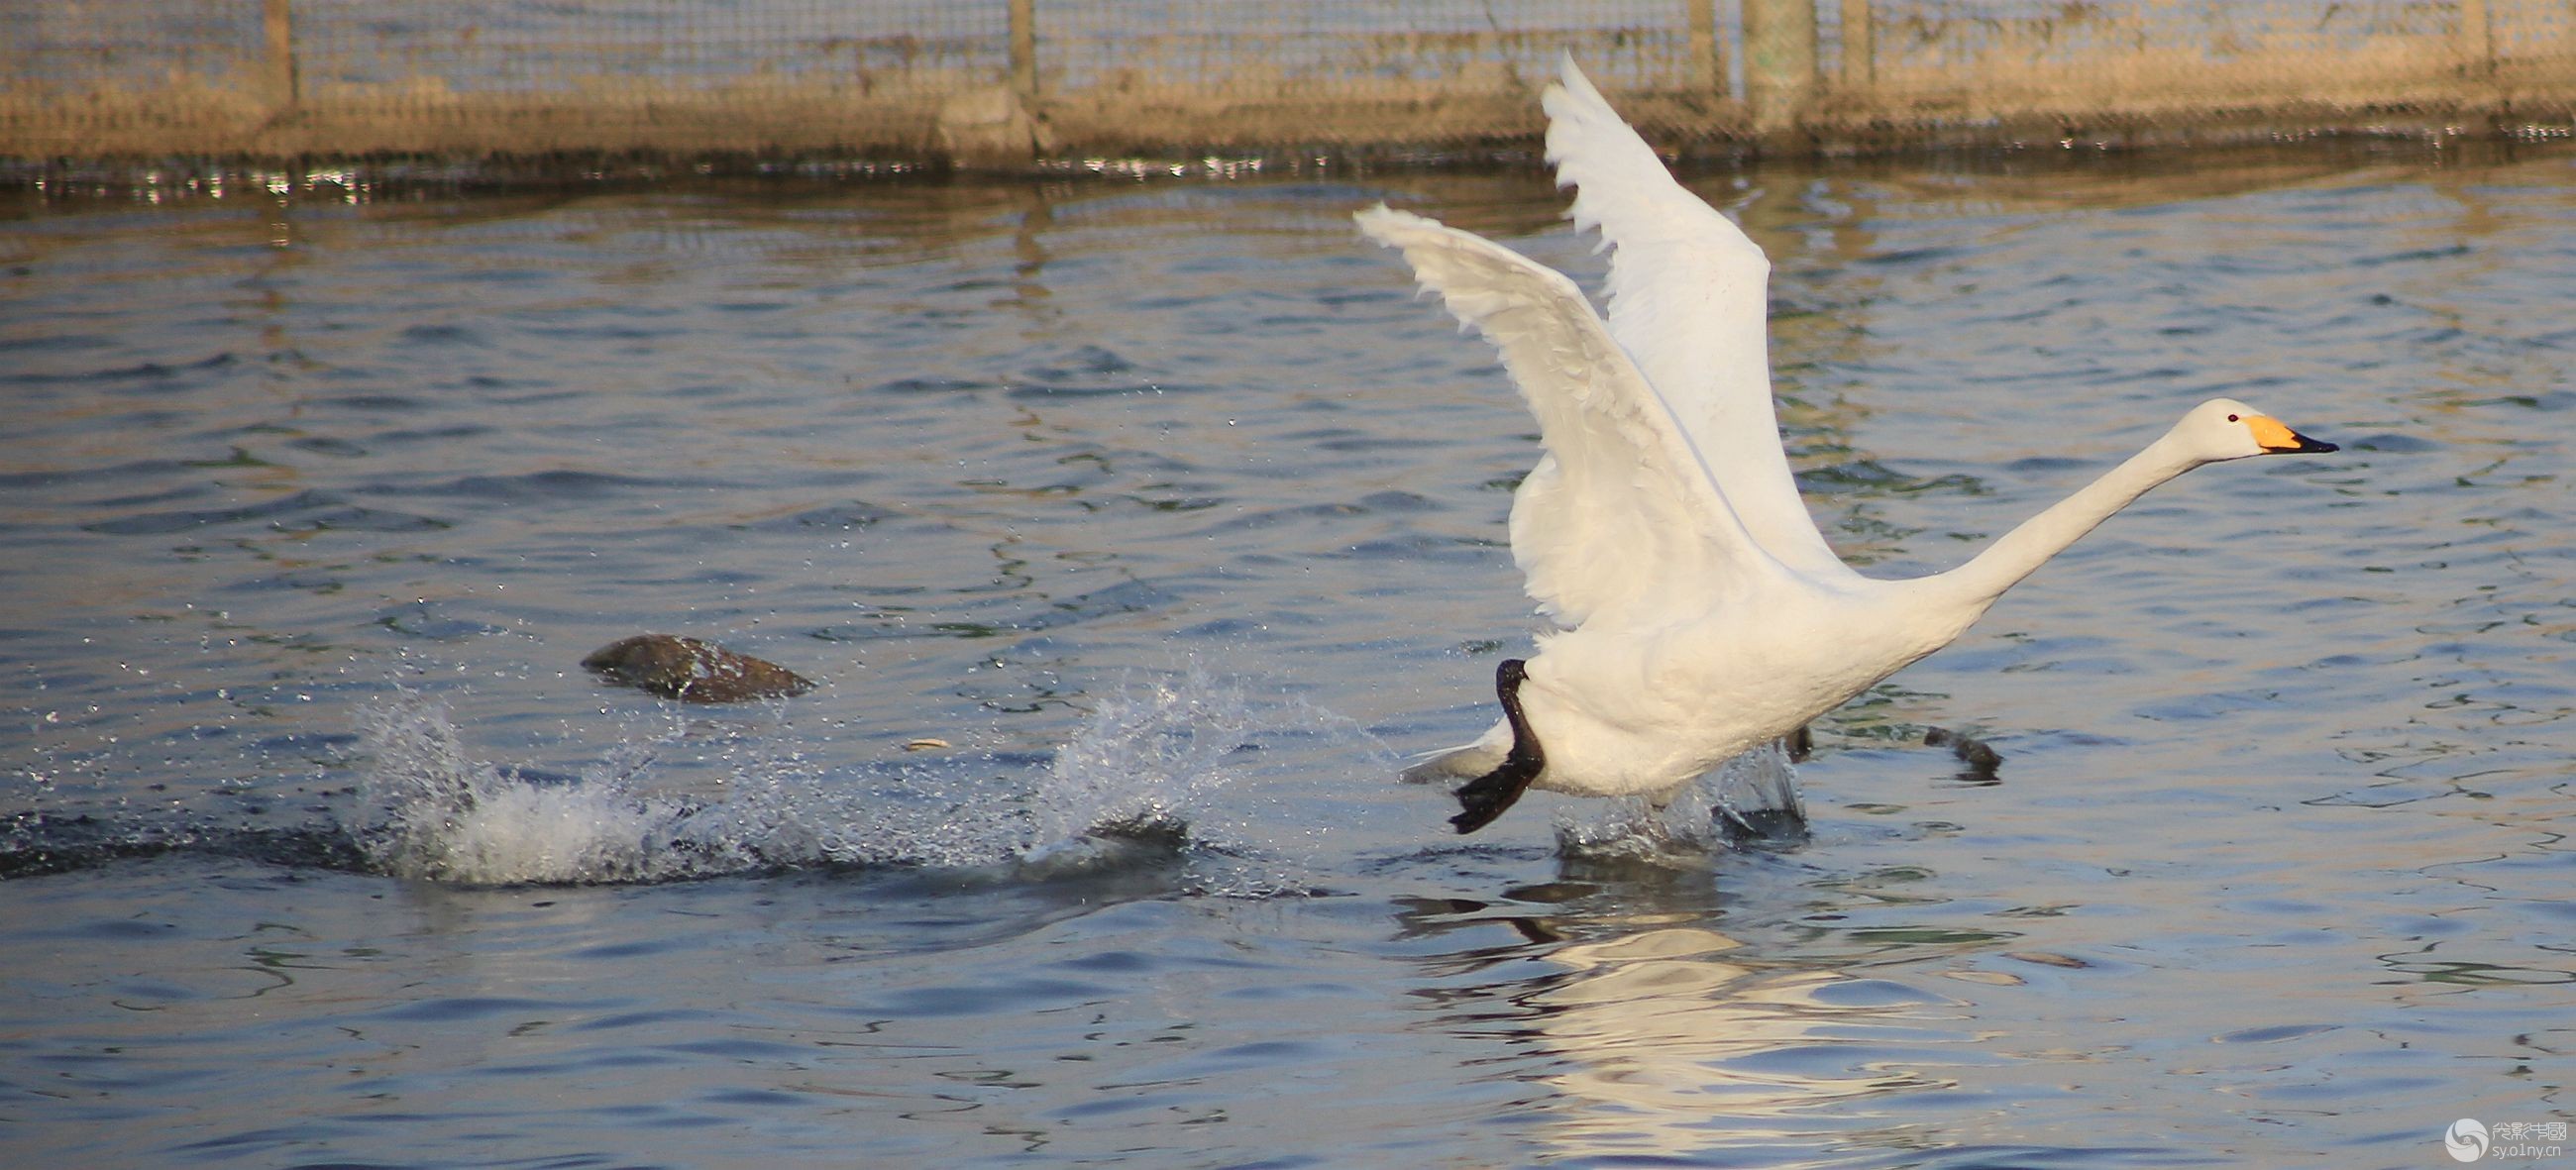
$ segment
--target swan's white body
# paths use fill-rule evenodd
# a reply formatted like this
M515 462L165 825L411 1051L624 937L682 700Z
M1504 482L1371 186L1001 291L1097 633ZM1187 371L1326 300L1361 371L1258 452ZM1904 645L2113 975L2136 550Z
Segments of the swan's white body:
M1767 259L1735 225L1679 185L1568 59L1542 101L1551 121L1546 150L1562 185L1579 188L1570 216L1612 247L1606 322L1568 278L1485 239L1381 206L1356 216L1365 235L1402 251L1425 287L1496 346L1539 423L1546 453L1517 490L1509 524L1511 547L1533 597L1552 624L1516 685L1520 709L1544 756L1528 785L1572 794L1665 797L1732 757L1790 733L1960 635L2009 587L2148 489L2204 463L2274 452L2332 450L2235 401L2204 402L2148 448L1951 571L1908 581L1863 578L1831 551L1799 498L1779 437L1766 364ZM1474 776L1503 768L1517 738L1508 717L1474 743L1437 754L1409 777ZM1461 832L1490 820L1470 804Z

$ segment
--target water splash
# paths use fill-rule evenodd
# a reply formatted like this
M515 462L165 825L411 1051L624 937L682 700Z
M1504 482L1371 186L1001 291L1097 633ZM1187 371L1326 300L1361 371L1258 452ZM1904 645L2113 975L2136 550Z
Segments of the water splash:
M1253 706L1241 689L1218 684L1195 668L1177 681L1128 686L1101 703L1079 732L1056 753L1016 854L1027 861L1046 862L1087 850L1102 836L1149 840L1186 834L1211 847L1239 846L1238 820L1228 821L1215 797L1242 779L1234 758L1254 749L1251 741L1257 734Z
M359 834L364 852L381 871L408 878L482 884L649 881L752 868L759 864L756 852L733 834L703 831L703 805L637 790L633 780L650 759L649 750L620 753L630 757L571 783L542 782L471 756L444 703L410 695L362 714L361 751L368 761L358 787L366 827Z
M795 755L738 761L715 797L677 796L656 790L654 758L687 730L631 741L573 781L532 777L474 757L445 705L412 694L369 710L362 720L361 847L382 871L413 879L480 885L647 882L804 867L908 866L987 871L1024 879L1205 858L1244 858L1264 851L1251 819L1259 804L1245 790L1264 735L1310 729L1331 717L1276 700L1257 701L1244 689L1193 667L1175 677L1127 685L1110 694L1052 757L993 754L898 759L868 768L825 770ZM1210 880L1220 893L1252 893L1287 879L1234 873Z
M1608 811L1579 821L1563 814L1555 827L1560 850L1571 855L1641 861L1670 866L1704 865L1709 854L1730 845L1798 839L1804 835L1805 815L1795 769L1785 749L1774 741L1735 757L1686 786L1661 808L1635 797L1612 802Z

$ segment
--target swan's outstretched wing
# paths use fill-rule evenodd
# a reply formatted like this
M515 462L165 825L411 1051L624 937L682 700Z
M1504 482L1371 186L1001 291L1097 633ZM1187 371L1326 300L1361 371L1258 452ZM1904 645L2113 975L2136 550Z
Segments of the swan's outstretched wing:
M1661 597L1678 586L1696 601L1769 562L1733 516L1666 405L1617 344L1581 292L1567 277L1489 241L1383 205L1355 215L1365 235L1402 251L1425 289L1441 294L1451 312L1494 344L1540 425L1547 454L1516 492L1510 528L1512 550L1531 594L1552 619L1569 629L1606 610Z
M1800 499L1782 447L1766 362L1768 259L1736 225L1678 184L1649 146L1612 109L1568 56L1541 102L1550 119L1545 157L1556 166L1559 185L1578 188L1570 213L1578 230L1597 227L1612 255L1607 284L1609 329L1651 384L1661 391L1746 530L1772 557L1801 572L1847 572L1820 534Z

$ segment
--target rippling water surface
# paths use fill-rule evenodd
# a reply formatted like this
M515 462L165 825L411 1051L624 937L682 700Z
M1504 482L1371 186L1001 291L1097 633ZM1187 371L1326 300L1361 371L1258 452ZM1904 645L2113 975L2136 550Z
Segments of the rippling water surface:
M1716 172L1695 179L1775 255L1775 346L1795 464L1836 547L1879 573L1945 568L2220 393L2254 400L2346 453L2210 467L2156 492L2008 597L1978 630L1819 725L1806 840L1676 857L1617 849L1610 806L1539 796L1476 838L1449 836L1441 794L1389 782L1404 755L1468 738L1489 721L1491 668L1533 629L1500 525L1534 432L1484 347L1458 334L1346 217L1383 197L1597 274L1536 174L975 186L689 186L641 192L20 202L0 230L0 699L8 817L0 863L0 1143L23 1165L1086 1165L2429 1166L2451 1121L2563 1121L2576 1050L2570 797L2576 169L2563 153L2467 162L2402 152ZM645 630L711 637L826 683L786 702L693 708L599 685L576 665L595 646ZM1915 742L1933 725L1984 736L2004 757L1991 773Z

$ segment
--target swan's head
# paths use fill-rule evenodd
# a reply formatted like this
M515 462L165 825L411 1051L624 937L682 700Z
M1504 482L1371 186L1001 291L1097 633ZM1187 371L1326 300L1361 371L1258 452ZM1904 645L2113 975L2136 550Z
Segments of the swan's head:
M2213 399L2194 408L2172 431L2172 436L2186 444L2199 458L2210 462L2270 454L2321 453L2338 451L2338 445L2319 441L2299 433L2269 415L2234 399Z

